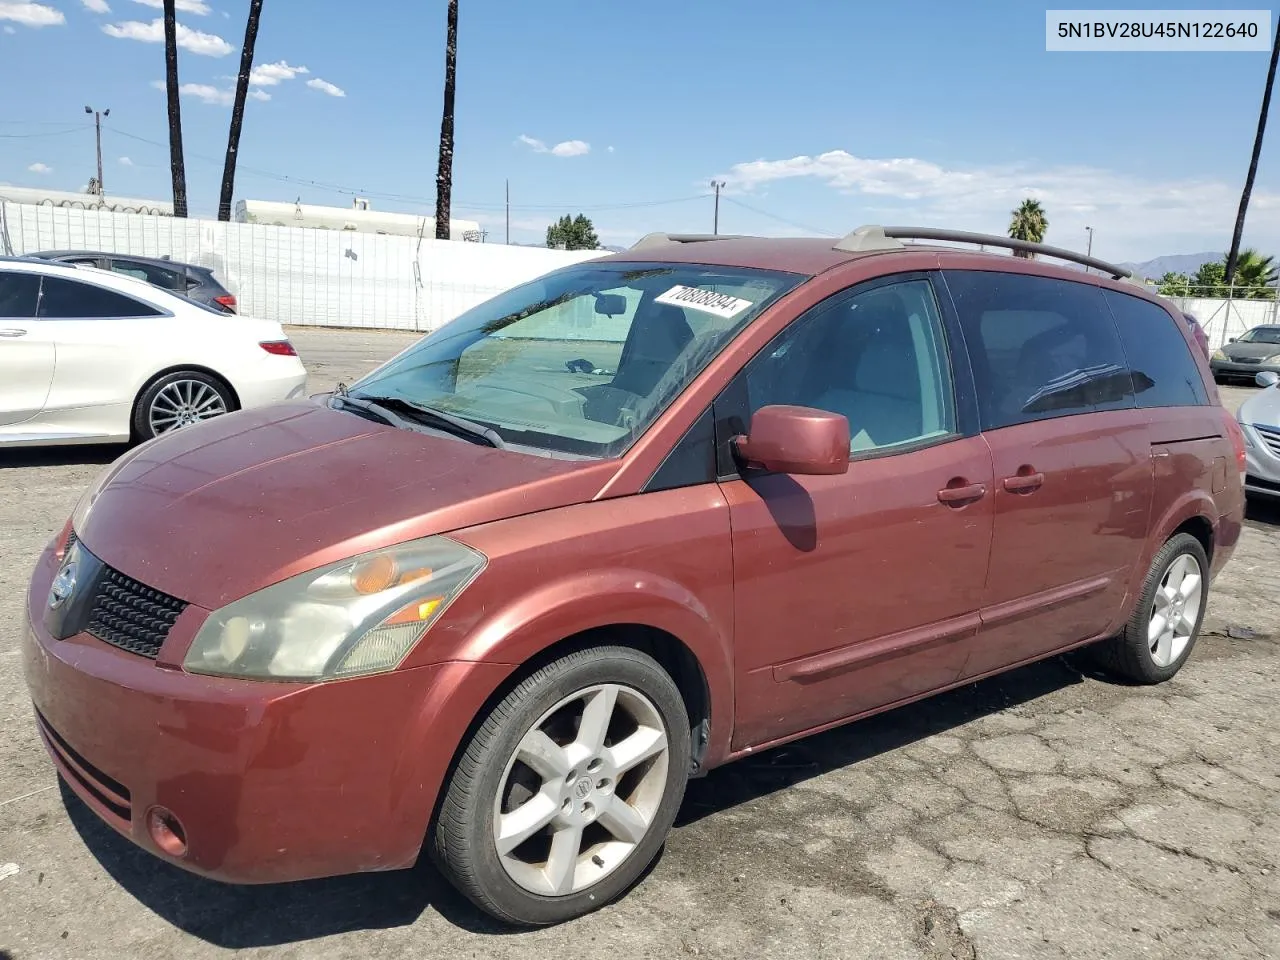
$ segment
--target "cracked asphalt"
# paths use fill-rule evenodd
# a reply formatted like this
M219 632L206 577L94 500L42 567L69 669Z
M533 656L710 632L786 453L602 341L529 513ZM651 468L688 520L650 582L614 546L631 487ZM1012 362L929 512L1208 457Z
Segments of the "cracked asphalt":
M35 556L66 518L83 487L119 450L74 449L0 455L0 873L0 958L206 958L242 952L269 958L589 956L929 960L972 958L1275 958L1280 951L1280 509L1255 505L1235 558L1212 589L1204 634L1182 674L1159 688L1128 687L1099 676L1082 656L1057 658L731 765L692 783L674 833L650 875L623 901L567 926L525 934L497 930L423 865L411 871L266 887L227 887L192 877L133 848L98 821L57 779L37 740L17 656L26 581ZM293 330L316 390L353 378L412 341L404 335ZM1228 403L1238 404L1248 390L1223 390Z

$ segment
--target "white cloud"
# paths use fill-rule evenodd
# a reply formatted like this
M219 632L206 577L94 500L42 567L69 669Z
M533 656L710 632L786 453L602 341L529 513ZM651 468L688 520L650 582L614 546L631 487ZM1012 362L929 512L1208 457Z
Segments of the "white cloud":
M311 88L318 90L332 97L346 97L345 91L334 84L317 77L307 81L306 85Z
M536 153L545 153L560 157L570 157L584 155L590 152L591 146L583 140L572 140L560 142L549 148L544 141L522 134L518 136L517 141L529 147Z
M48 174L53 172L53 168L41 162L36 162L27 167L28 171L37 174Z
M234 101L234 88L218 88L211 84L185 83L179 86L180 96L193 97L207 104L223 106L230 106ZM151 87L166 92L167 88L166 82L162 80L152 81Z
M218 36L191 29L180 23L176 25L177 45L181 48L198 55L218 57L224 56L232 52L233 48L226 40ZM105 24L102 28L103 32L112 37L135 40L151 43L164 43L163 20L158 18L148 23L137 21L127 21L117 24Z
M127 156L122 156L118 159L118 163L122 166L131 167L135 165L131 158Z
M5 34L11 35L15 35L17 31L11 26L5 25L3 29Z
M611 145L606 148L607 152L611 154L615 152L615 147Z
M842 194L860 198L855 207L862 219L905 217L917 223L1004 234L1013 208L1027 196L1043 203L1051 222L1047 242L1069 248L1084 244L1084 225L1094 226L1105 248L1138 256L1132 245L1152 241L1152 255L1172 250L1181 242L1229 234L1238 201L1238 185L1207 179L1160 179L1080 166L1017 164L954 168L918 158L863 158L838 149L818 155L738 163L717 178L727 181L729 193L746 194L775 181L805 179L821 182ZM1280 193L1255 191L1251 206L1252 224L1280 223L1280 217L1263 211L1280 212ZM1268 243L1280 239L1280 231L1270 228Z
M251 89L248 93L248 97L261 101L267 101L271 100L271 95L265 91L260 89Z
M106 0L81 0L84 8L90 12L100 14L110 13L110 7Z
M35 2L9 2L9 0L0 0L0 20L10 20L29 27L40 27L65 24L65 15L59 10L46 4Z
M292 66L283 60L278 62L258 65L253 68L250 75L250 83L257 86L273 86L292 79L299 75L309 74L308 68L304 66Z
M176 12L192 13L198 15L206 15L210 13L210 7L202 0L175 0L175 8ZM134 2L156 9L163 9L163 0L134 0ZM95 0L96 3L102 0Z

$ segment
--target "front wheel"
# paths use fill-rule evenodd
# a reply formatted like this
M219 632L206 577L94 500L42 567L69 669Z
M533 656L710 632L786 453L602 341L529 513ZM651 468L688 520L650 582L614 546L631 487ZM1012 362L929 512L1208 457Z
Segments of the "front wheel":
M535 926L558 923L595 910L624 893L638 879L660 850L682 800L690 763L689 720L678 688L659 664L641 652L622 646L582 650L546 665L519 684L489 713L468 743L446 789L434 830L433 856L451 882L484 911L507 923Z
M1172 678L1187 660L1196 641L1207 604L1209 563L1203 546L1194 536L1183 533L1170 538L1153 560L1139 603L1125 629L1117 636L1095 646L1096 657L1104 668L1126 679L1143 684L1159 683Z

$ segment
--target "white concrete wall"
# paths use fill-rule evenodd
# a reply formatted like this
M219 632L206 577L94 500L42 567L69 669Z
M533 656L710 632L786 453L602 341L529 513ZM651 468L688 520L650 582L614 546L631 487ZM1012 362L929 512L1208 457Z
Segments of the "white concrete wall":
M0 250L19 254L56 249L82 249L170 258L212 268L220 280L238 297L241 313L288 324L432 330L473 306L513 286L569 264L606 255L603 251L567 251L244 223L164 217L0 202Z
M1276 301L1203 298L1168 297L1180 309L1195 316L1205 329L1211 350L1222 346L1230 339L1257 325L1280 323L1280 309Z

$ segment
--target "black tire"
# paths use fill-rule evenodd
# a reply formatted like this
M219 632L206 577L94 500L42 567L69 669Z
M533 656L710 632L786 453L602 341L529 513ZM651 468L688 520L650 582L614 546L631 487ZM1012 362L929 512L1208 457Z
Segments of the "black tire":
M200 394L205 397L216 395L221 410L199 418L208 419L236 410L235 396L226 383L219 378L203 372L194 370L179 370L159 377L146 386L135 402L132 418L132 432L135 440L139 442L150 440L158 434L170 431L163 429L157 430L153 425L152 410L157 401L166 390L175 386L188 383L212 392Z
M581 650L546 665L522 681L489 713L466 745L446 787L429 846L434 860L448 879L478 907L504 923L521 926L543 926L562 922L598 909L625 893L643 874L662 847L683 798L690 765L690 728L684 703L674 681L652 657L631 648L610 646ZM540 895L515 882L502 862L495 837L495 808L500 792L510 791L508 768L523 737L564 699L602 684L616 684L645 696L665 726L668 747L665 783L647 832L618 864L587 888L560 896ZM570 792L573 774L562 780ZM622 794L625 776L618 779L618 793ZM660 772L652 783L661 783Z
M1095 645L1092 651L1095 660L1102 668L1115 675L1135 683L1147 685L1164 682L1173 677L1186 662L1195 646L1203 620L1209 592L1209 561L1201 542L1189 534L1181 533L1171 538L1156 555L1146 578L1140 598L1128 623L1120 634ZM1185 556L1191 556L1198 566L1201 579L1200 597L1194 627L1184 649L1171 663L1164 665L1157 663L1148 639L1156 595L1166 574L1176 561Z

